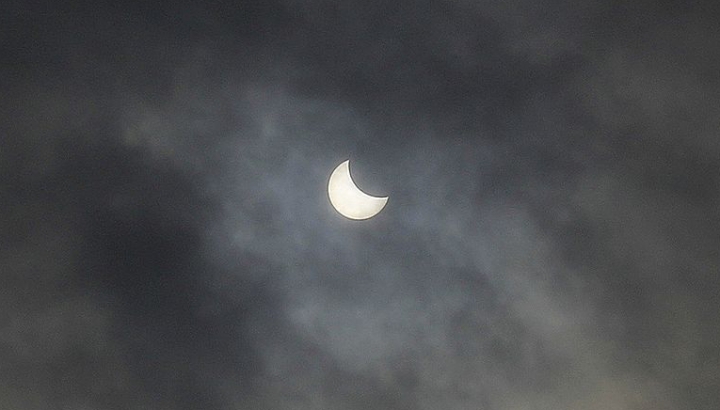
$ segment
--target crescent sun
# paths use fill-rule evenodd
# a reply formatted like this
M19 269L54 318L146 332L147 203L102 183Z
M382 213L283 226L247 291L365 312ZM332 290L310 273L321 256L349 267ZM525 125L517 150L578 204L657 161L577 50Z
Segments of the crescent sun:
M330 176L328 184L328 193L329 199L332 205L340 214L349 219L358 220L362 220L370 218L378 214L385 206L389 197L376 197L366 194L357 187L350 174L349 163L348 159L335 168Z

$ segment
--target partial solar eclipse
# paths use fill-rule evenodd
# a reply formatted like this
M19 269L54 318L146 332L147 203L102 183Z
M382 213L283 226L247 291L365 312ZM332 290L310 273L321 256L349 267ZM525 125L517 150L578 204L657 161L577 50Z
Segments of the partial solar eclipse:
M349 219L356 220L361 220L368 219L378 214L385 206L389 197L375 197L367 194L360 190L351 178L348 159L335 168L329 179L328 186L328 194L330 202L337 212Z

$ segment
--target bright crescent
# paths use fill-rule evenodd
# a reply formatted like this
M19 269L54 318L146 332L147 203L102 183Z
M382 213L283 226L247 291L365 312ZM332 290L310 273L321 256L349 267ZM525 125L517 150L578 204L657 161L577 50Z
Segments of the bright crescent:
M342 215L350 219L357 220L362 220L370 218L378 214L385 206L389 197L376 197L366 194L357 187L351 177L349 167L349 161L348 159L335 168L329 179L328 186L328 193L329 199L334 208Z

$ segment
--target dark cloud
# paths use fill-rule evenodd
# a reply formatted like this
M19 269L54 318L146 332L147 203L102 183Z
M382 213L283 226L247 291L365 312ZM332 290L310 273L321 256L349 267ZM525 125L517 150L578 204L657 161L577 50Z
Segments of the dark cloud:
M717 9L713 4L674 5L652 2L403 2L148 2L73 6L11 2L1 19L0 189L0 407L30 409L216 409L466 409L714 409L718 406L719 318L720 164L718 153ZM349 156L356 182L370 193L391 196L386 210L361 223L344 220L331 209L324 189L331 168Z

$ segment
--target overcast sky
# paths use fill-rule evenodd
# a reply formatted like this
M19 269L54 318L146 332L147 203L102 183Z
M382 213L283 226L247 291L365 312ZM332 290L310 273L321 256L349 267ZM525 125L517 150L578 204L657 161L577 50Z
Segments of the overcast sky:
M720 407L720 13L716 2L471 0L397 1L254 0L250 1L77 3L4 1L0 13L0 408L11 410L239 410L714 410ZM346 220L329 205L326 188L331 169L349 158L354 179L364 191L390 199L378 216L362 222Z

